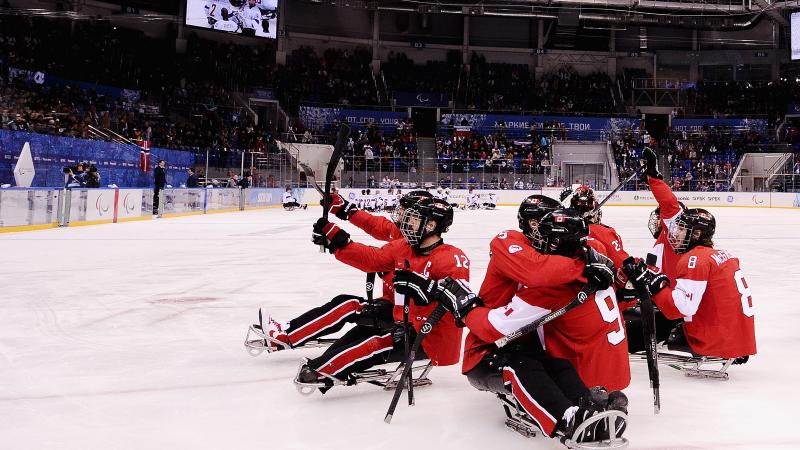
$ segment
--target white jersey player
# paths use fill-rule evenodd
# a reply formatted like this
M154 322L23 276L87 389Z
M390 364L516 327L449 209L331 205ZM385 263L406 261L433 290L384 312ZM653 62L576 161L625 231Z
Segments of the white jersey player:
M233 20L219 20L214 23L211 27L215 30L233 33L239 32L240 28L239 23Z
M495 209L497 203L496 198L496 194L494 193L490 193L489 192L487 201L482 204L484 205L482 205L484 209Z
M248 0L239 13L239 20L242 30L242 34L254 36L257 30L261 29L262 14L256 2L258 0Z
M293 197L292 191L290 187L287 187L283 195L282 201L284 209L288 210L292 210L296 208L303 207L301 208L306 209L308 205L300 205L296 198Z
M216 23L222 21L230 22L231 21L237 23L237 30L238 28L238 14L244 3L242 0L208 0L204 7L207 19L211 27L215 28Z
M477 209L479 206L478 199L479 201L479 194L475 193L473 189L474 188L470 188L466 197L466 208L473 209Z

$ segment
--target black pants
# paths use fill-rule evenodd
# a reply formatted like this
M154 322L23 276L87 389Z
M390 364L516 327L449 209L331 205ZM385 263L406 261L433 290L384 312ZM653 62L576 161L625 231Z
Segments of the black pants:
M156 187L154 188L153 203L153 214L158 214L160 196L160 192L162 188Z
M352 374L366 370L376 365L394 362L400 362L405 360L405 343L402 331L402 324L381 328L376 328L371 326L357 325L334 343L320 357L309 360L308 366L319 372L345 381ZM421 348L416 354L415 361L429 358ZM415 335L412 331L407 338L413 342Z
M286 208L299 208L301 205L297 202L286 202L288 203L283 203L283 207Z
M629 353L637 353L645 350L646 345L643 333L641 310L637 307L628 309L623 312L628 340L628 347ZM656 342L665 342L669 336L671 331L679 324L683 322L681 319L675 320L671 320L665 317L660 311L655 311L656 337Z
M529 351L512 348L508 350L502 349L485 357L480 364L467 373L468 380L476 389L498 393L510 392L519 404L547 435L553 436L559 422L568 408L578 405L581 399L590 397L589 390L581 380L572 364L567 360L550 357L538 351Z
M289 326L286 331L290 342L293 346L301 346L307 341L338 332L348 323L356 323L377 328L387 328L393 324L392 312L393 306L390 302L384 299L377 299L370 301L361 297L352 295L339 295L323 305L312 309L289 321Z

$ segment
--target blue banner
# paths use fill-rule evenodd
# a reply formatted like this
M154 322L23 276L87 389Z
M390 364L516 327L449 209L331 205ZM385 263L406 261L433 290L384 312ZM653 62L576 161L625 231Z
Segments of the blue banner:
M627 129L636 130L640 129L640 120L635 118L582 117L578 116L539 116L517 115L479 114L443 114L441 121L442 131L447 131L450 127L467 126L480 132L493 132L505 129L507 135L521 137L527 136L531 131L531 126L535 123L538 133L546 132L548 128L557 128L566 133L566 137L571 140L606 139L615 132Z
M394 95L397 106L428 107L449 107L449 97L447 94L435 93L405 92L395 92Z
M67 166L73 167L80 162L87 162L96 166L100 175L100 185L104 187L113 184L122 187L153 187L152 169L160 158L167 162L167 184L177 187L186 182L187 176L187 169L195 165L195 156L192 152L152 148L150 155L150 169L147 173L139 170L140 151L138 147L95 140L82 139L4 130L0 130L0 184L14 184L13 169L25 142L29 142L36 172L32 186L37 187L63 187L64 181L63 168Z
M56 76L37 71L15 68L9 68L8 73L10 79L21 79L30 84L36 84L48 86L75 86L82 90L88 91L92 90L101 95L116 98L120 98L133 103L138 102L140 95L140 91L120 88L111 86L70 80Z
M255 88L253 91L253 96L260 99L271 100L277 100L277 96L275 94L274 90L266 88Z
M678 131L702 131L704 127L724 127L742 129L752 129L761 132L765 132L768 124L766 119L729 118L701 118L697 119L672 119L672 129Z
M404 112L346 109L338 108L301 106L299 114L302 121L306 128L319 131L323 130L335 120L346 121L351 127L358 128L362 128L373 123L383 130L392 129L396 128L398 123L409 116Z

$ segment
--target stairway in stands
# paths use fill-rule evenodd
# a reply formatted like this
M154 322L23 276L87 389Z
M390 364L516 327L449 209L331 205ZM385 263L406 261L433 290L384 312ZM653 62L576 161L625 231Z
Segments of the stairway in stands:
M417 141L418 159L418 172L422 181L436 180L437 162L437 152L434 138L426 137L418 137Z

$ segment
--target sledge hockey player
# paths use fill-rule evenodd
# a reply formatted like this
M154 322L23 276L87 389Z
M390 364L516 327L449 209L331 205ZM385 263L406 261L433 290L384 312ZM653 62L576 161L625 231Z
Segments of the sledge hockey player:
M541 196L529 196L520 207L519 220L525 235L517 231L504 231L491 242L491 258L480 296L475 296L464 282L446 279L433 296L469 329L464 356L463 372L476 389L498 393L505 399L510 395L531 421L549 436L558 436L581 443L609 439L608 421L591 418L609 408L626 414L627 398L618 391L609 393L603 388L590 389L568 359L552 354L557 352L582 353L597 360L594 365L613 375L594 374L617 384L613 389L623 389L629 382L629 372L614 373L617 359L591 341L606 340L605 327L597 327L598 319L588 319L591 315L600 316L596 306L608 296L613 303L613 266L608 259L591 249L586 249L585 258L576 256L587 235L586 225L577 214L568 210L552 210L560 205L554 200ZM591 295L585 305L545 325L538 338L531 333L499 349L494 343L540 317L569 303L587 281L584 273L601 290ZM624 416L614 416L615 435L620 436L625 427ZM572 433L584 422L589 423L587 432L575 437ZM582 336L573 335L579 328L570 324L571 319L583 325ZM623 347L621 357L627 367L627 353ZM602 346L613 347L609 342L600 342ZM544 349L540 341L542 335L545 342Z
M683 323L674 329L667 340L667 347L673 349L687 348L695 355L738 360L733 363L745 363L749 356L756 354L756 346L754 328L754 310L751 291L742 271L737 257L725 250L714 248L713 238L716 225L714 215L702 208L683 209L676 217L663 220L669 244L678 256L674 285L667 275L649 267L642 261L631 258L626 261L626 269L633 279L644 284L655 303L666 317L672 320L683 319Z
M411 329L406 329L402 324L378 328L356 326L330 346L320 357L311 359L299 369L296 381L299 385L318 387L324 392L336 383L348 384L354 374L379 364L402 361L405 357L403 346L406 339L411 340L437 305L406 287L410 283L431 282L449 277L456 280L469 281L469 260L461 250L443 242L441 235L449 229L453 219L453 211L449 205L439 199L422 199L404 211L400 218L399 227L403 237L377 248L351 241L348 233L321 217L313 227L313 243L323 245L339 260L366 272L394 272L395 294L394 320L403 318L404 294L414 299L408 303L408 321ZM459 360L461 344L461 329L456 327L452 316L446 315L432 330L424 341L418 359L429 358L432 364L444 366L456 364Z
M277 321L263 308L259 310L259 323L250 326L245 344L254 356L265 350L269 352L312 346L323 337L338 332L348 323L355 323L363 326L384 327L393 323L393 298L392 271L383 276L383 297L372 300L370 286L368 286L368 298L345 294L339 295L323 305L312 309L291 320L282 323ZM394 222L381 216L373 215L358 208L338 194L332 194L329 210L331 214L344 221L348 221L377 240L388 242L403 237L397 224L404 211L422 198L431 198L431 194L425 191L411 191L403 197L393 215Z
M489 193L488 196L487 202L483 203L482 205L483 209L492 210L496 208L496 194L494 193Z
M256 36L256 29L262 29L262 15L261 11L256 3L258 0L247 0L247 4L243 6L238 15L242 30L241 34L248 36Z
M291 211L293 209L302 207L302 209L306 209L307 205L305 204L301 205L293 196L291 187L287 186L283 195L282 201L284 209Z
M479 209L479 194L474 192L474 188L470 187L467 194L465 208L468 209Z
M237 16L239 12L244 4L244 0L208 0L204 6L205 13L210 27L216 29L217 22L224 21L231 21L237 24L238 29L238 20Z
M648 228L656 241L650 253L656 255L656 266L660 272L667 276L671 284L675 285L676 269L679 257L669 241L669 231L663 222L675 220L685 208L665 182L658 168L656 155L651 148L645 148L643 155L646 167L645 176L649 186L659 206L651 213L648 223ZM642 336L641 312L638 308L626 309L624 313L629 339L629 353L636 353L644 350L646 345ZM678 325L679 321L669 319L660 311L655 311L656 327L656 342L662 342L667 340L672 330ZM617 274L621 284L626 286L617 291L621 301L635 300L639 297L631 283L627 283L627 277L620 269Z
M277 18L277 0L256 0L257 5L262 15L262 18L261 22L262 26L262 31L265 35L269 35L270 31L269 24L269 20Z
M445 192L443 200L449 204L450 204L450 206L454 208L458 208L459 205L456 203L450 201L450 196L451 194L449 189L446 189Z
M561 195L562 201L566 198L566 194L572 193L570 201L570 208L578 211L587 222L589 229L589 238L594 239L602 243L607 252L606 254L614 263L618 269L622 267L622 262L630 256L624 249L622 240L615 230L611 227L605 224L601 223L602 217L602 210L598 209L595 211L599 203L596 198L593 190L590 186L581 185L572 192L567 188Z
M655 244L651 253L657 257L656 267L669 278L670 282L674 285L676 278L677 265L679 256L669 241L669 231L665 223L672 223L681 213L685 208L665 182L658 168L656 155L651 148L645 148L643 155L646 165L645 174L652 193L659 206L652 212L647 226L656 240Z

